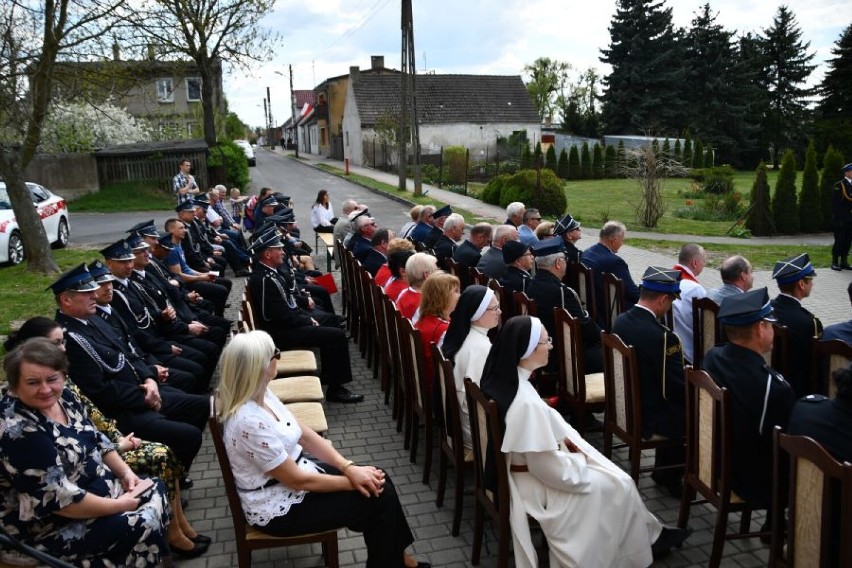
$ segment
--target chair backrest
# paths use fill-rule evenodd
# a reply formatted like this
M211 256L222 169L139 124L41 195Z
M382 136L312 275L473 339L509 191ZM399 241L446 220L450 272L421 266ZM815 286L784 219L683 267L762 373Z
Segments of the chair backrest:
M842 464L835 459L816 441L808 437L783 434L780 427L776 426L773 433L774 441L774 468L775 474L774 495L775 511L783 510L782 493L785 489L779 480L782 469L789 467L789 477L788 524L786 546L786 565L795 567L852 566L852 468L852 464L846 462ZM775 565L773 561L783 556L783 531L773 526L773 539L770 554L770 566Z
M431 412L431 400L426 391L424 350L420 336L420 331L414 328L409 320L402 318L399 324L402 331L401 338L402 348L405 352L406 358L406 371L407 385L410 389L410 399L417 407L425 412Z
M772 350L763 354L764 358L769 366L783 375L789 377L788 352L788 335L786 326L777 323L773 323L774 336Z
M728 390L717 385L706 371L686 369L686 439L687 455L685 475L695 480L695 487L704 497L713 496L728 500L730 492L730 439L731 435L729 409L730 394Z
M577 284L576 291L582 303L593 319L597 321L598 316L597 311L597 305L595 296L594 275L593 270L581 262L581 263L571 265L572 269L576 271L577 275L576 285Z
M509 487L505 456L501 451L503 435L496 402L487 399L478 386L466 377L465 385L470 421L474 458L477 499L492 506L491 515L499 514L503 522L508 522L509 506ZM495 470L497 495L490 489L486 487L486 476L485 469L489 454Z
M450 256L449 256L444 259L444 264L443 268L449 273L457 277L463 285L467 280L462 278L462 266L458 263Z
M218 418L216 410L216 394L210 397L211 412L208 421L209 431L211 435L221 471L234 527L237 544L246 541L247 522L236 487L233 471L227 452L223 437L223 430Z
M488 287L494 292L501 308L500 321L501 326L508 318L512 317L514 308L513 303L513 298L508 293L505 288L501 285L497 279L491 278L488 283Z
M602 332L601 336L604 355L605 419L624 440L641 440L642 428L642 414L640 398L641 388L635 349L625 344L618 335Z
M604 296L604 305L606 310L604 316L605 327L606 331L611 331L613 323L618 315L624 311L625 301L625 295L624 284L622 280L613 274L609 273L602 273L602 284Z
M463 436L461 422L461 411L456 389L452 362L446 359L441 350L435 343L430 346L432 353L432 358L436 374L436 380L434 384L440 388L440 394L441 408L434 411L441 413L440 427L447 444L454 450L464 448Z
M839 369L848 367L852 359L852 345L837 339L824 341L813 337L812 342L812 392L826 395L833 399L836 395L836 385L832 378L832 374Z
M570 397L585 401L585 366L583 360L583 350L580 341L579 321L563 308L555 307L554 312L555 338L554 345L559 362L558 387Z
M693 366L699 369L705 354L715 346L721 343L721 326L718 321L718 315L719 305L709 298L692 298L693 312Z
M488 277L475 267L468 267L468 283L471 284L487 285L487 281Z
M537 316L538 314L536 302L527 296L524 292L514 291L513 294L513 300L514 310L513 315L524 316Z

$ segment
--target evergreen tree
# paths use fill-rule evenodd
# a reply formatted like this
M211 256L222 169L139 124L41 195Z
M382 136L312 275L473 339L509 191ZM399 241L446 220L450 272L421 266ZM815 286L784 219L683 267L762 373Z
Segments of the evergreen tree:
M805 233L812 233L820 231L822 226L821 195L818 176L817 163L817 153L812 140L807 149L800 196L799 195L800 230Z
M804 129L808 122L807 98L811 93L805 84L815 66L808 63L814 58L815 52L808 53L810 42L801 43L802 34L794 15L787 6L782 5L778 9L771 27L765 30L762 40L768 96L768 110L763 127L767 139L774 149L775 164L777 168L779 154L785 149L798 147L804 139Z
M852 23L844 31L831 51L834 57L828 61L828 70L818 90L823 97L817 108L818 119L817 124L817 149L833 146L843 155L852 156Z
M664 7L664 0L617 0L615 13L610 22L610 43L608 48L601 50L601 61L611 66L611 73L603 79L604 85L602 119L607 132L617 134L632 133L642 129L653 129L659 131L677 131L681 127L683 100L680 95L684 75L680 45L672 21L672 9Z
M532 169L534 166L533 161L533 157L528 144L524 144L522 147L520 159L520 169Z
M568 165L568 179L572 180L581 178L581 169L580 156L578 151L576 145L572 145L569 152Z
M832 146L830 145L823 158L823 168L820 179L821 209L822 228L825 230L832 230L832 215L831 213L833 188L842 175L841 169L844 164L844 156Z
M751 204L748 215L746 219L746 226L754 236L763 236L772 234L772 221L770 209L770 190L767 173L767 166L762 160L756 170L756 174L751 193Z
M714 149L711 147L707 147L705 151L704 160L704 168L714 168Z
M593 155L593 177L596 179L600 179L604 177L604 167L603 152L601 147L599 143L595 143L592 153Z
M605 169L604 176L607 178L614 178L616 170L617 154L616 147L612 145L607 145L605 152Z
M582 145L580 159L581 163L580 176L581 179L591 179L593 176L593 168L591 156L588 144L589 143L585 142Z
M662 148L662 156L665 158L672 158L672 152L669 138L665 138Z
M692 165L693 156L692 143L689 130L687 130L685 134L685 138L684 142L682 158L681 162L686 168L690 168Z
M799 215L796 191L796 160L794 150L786 150L781 161L781 166L776 183L775 193L772 202L772 214L776 230L783 234L794 234L799 232Z
M771 144L763 127L765 118L769 112L768 82L764 70L766 66L762 40L750 32L740 37L737 53L738 59L739 78L737 84L747 102L746 105L744 123L749 125L750 134L739 143L736 154L746 167L754 166L768 157L767 150Z
M623 167L626 161L626 154L624 142L623 140L620 140L617 147L616 156L616 162L614 172L618 177L622 177L619 172Z
M680 139L681 138L677 138L674 145L673 158L676 162L682 163L682 149Z
M542 153L541 142L536 142L535 149L533 153L532 159L532 163L531 167L534 169L544 165L543 152Z
M693 154L693 157L691 167L694 169L700 169L703 167L704 153L703 143L700 139L696 138Z
M558 160L557 169L557 175L562 179L568 179L568 172L569 168L568 157L568 152L564 147L560 152Z
M557 172L557 159L555 147L552 143L548 148L548 149L545 155L545 163L544 167L551 170L555 173Z

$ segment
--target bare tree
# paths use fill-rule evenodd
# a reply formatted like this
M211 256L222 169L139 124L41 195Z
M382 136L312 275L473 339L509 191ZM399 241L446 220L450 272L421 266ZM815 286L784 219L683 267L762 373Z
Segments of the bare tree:
M246 66L249 62L269 60L279 41L279 35L263 28L259 23L274 8L275 0L148 0L144 8L137 13L136 21L142 33L142 41L155 44L164 57L186 56L192 59L198 67L202 82L201 86L204 136L208 145L215 145L217 141L215 117L217 104L214 98L214 66L219 62Z
M617 167L617 171L624 177L636 181L642 190L641 198L636 208L636 219L645 228L655 228L665 212L665 206L662 194L662 187L665 180L671 177L680 177L687 174L687 170L678 162L668 157L659 149L659 145L650 144L625 149L624 158Z
M103 51L101 41L107 33L126 22L125 0L43 0L39 2L24 0L6 0L0 7L0 86L0 174L4 178L26 251L29 272L57 273L58 267L50 251L48 240L25 185L24 170L32 160L40 144L44 122L50 108L54 91L54 79L58 61L90 58Z

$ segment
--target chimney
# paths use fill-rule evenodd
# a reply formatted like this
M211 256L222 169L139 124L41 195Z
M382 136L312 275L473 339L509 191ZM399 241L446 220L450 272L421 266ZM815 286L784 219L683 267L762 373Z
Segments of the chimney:
M384 68L384 56L379 55L371 56L371 70L380 70Z
M154 61L156 58L156 48L155 44L151 43L147 44L147 56L149 61Z
M358 81L360 73L360 69L359 66L350 66L349 71L350 80L354 83Z
M120 61L120 48L117 42L114 42L112 46L113 56L113 60L116 61Z

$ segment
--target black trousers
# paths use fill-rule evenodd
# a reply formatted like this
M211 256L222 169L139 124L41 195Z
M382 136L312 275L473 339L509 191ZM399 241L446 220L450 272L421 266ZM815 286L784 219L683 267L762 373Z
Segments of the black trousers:
M209 414L209 397L201 395L188 394L167 385L160 385L159 389L162 405L159 413L152 410L125 412L116 416L117 426L125 435L133 431L137 437L145 440L162 443L170 448L185 467L189 469L200 448L202 441L202 433Z
M356 490L327 493L308 492L301 503L292 506L286 515L274 518L268 525L254 527L263 532L276 536L290 536L324 531L344 527L363 533L368 552L366 568L402 568L404 564L404 551L414 540L390 476L386 474L384 490L378 497L365 497ZM330 475L341 475L340 471L327 464L319 464Z
M834 241L832 249L832 254L833 258L846 259L850 251L850 246L852 246L852 221L847 221L845 222L836 222L833 224L834 230Z
M218 276L214 282L195 282L187 284L187 288L198 293L204 298L213 304L215 314L219 316L223 315L230 291L231 285L230 281Z
M352 378L347 336L345 331L338 327L327 327L322 325L289 329L268 330L278 348L283 350L290 349L311 348L320 347L321 379L322 383L334 387L350 382Z

